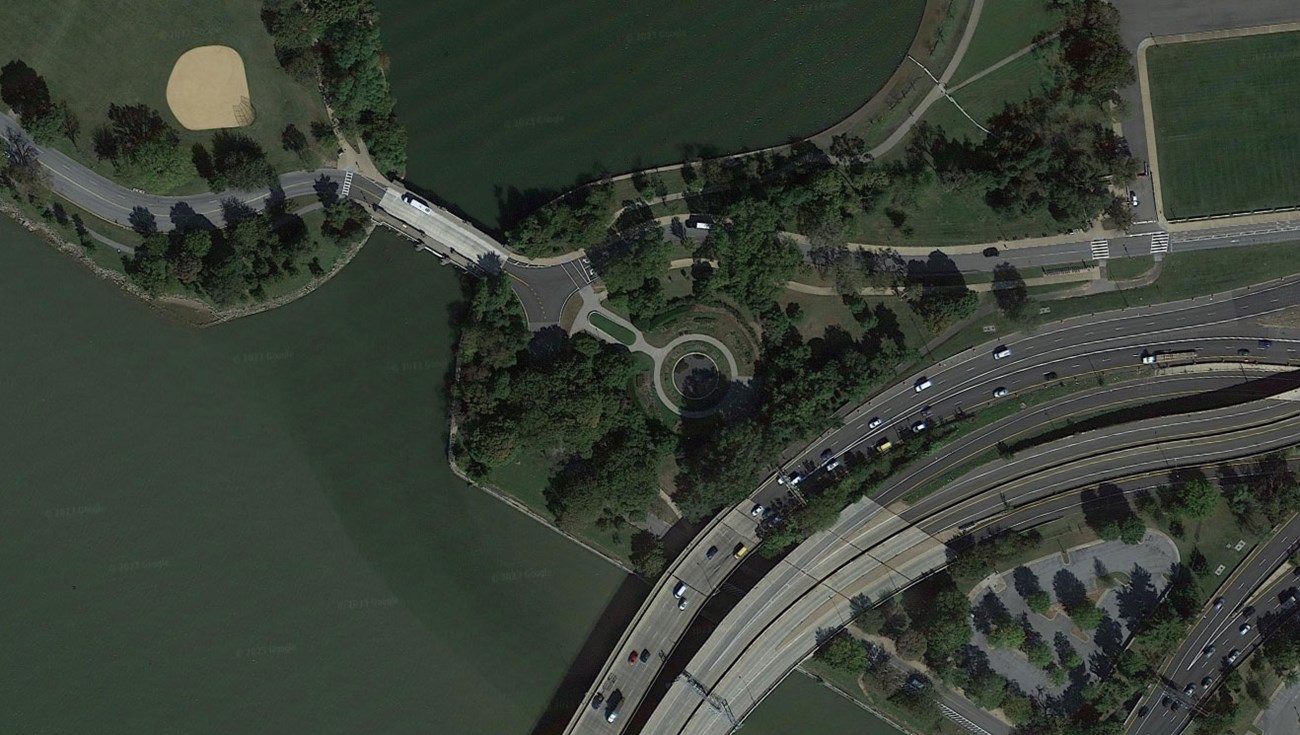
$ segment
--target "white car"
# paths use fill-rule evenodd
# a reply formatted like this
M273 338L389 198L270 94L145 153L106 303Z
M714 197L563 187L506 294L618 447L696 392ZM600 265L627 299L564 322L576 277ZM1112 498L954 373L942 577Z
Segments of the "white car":
M920 377L915 384L914 389L917 394L933 386L931 382L927 377Z
M1229 653L1227 657L1227 664L1234 664L1238 660L1240 653L1239 649L1233 648Z
M1004 387L997 387L993 393L993 397L998 398L1006 397L1008 394L1008 390Z
M751 511L751 516L756 517L761 517L765 511L764 507L760 504L756 504Z
M918 421L913 424L912 429L913 432L918 433L925 431L927 428L926 422L922 421Z
M688 588L684 581L679 581L677 585L673 588L673 596L676 598L683 598L684 595Z
M998 360L1011 356L1012 352L1009 346L1004 345L997 347L993 353L993 357Z
M1239 634L1244 635L1248 633L1253 627L1248 623L1242 625L1239 629Z
M678 599L678 606L679 610L685 610L687 606L687 599L683 596Z
M1137 195L1135 191L1129 191L1129 202L1131 207L1135 207L1139 206L1139 200Z
M868 425L868 429L874 429L878 427L882 424L882 420L878 417L873 417L870 421Z
M842 465L842 459L837 458L833 460L827 464L825 469L828 471L833 471L838 468Z

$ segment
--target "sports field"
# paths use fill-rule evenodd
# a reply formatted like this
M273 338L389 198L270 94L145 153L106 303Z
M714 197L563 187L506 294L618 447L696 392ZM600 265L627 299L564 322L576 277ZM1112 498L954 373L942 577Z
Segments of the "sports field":
M1170 220L1219 215L1300 205L1300 121L1295 112L1300 93L1300 31L1220 40L1171 44L1153 47L1146 52L1164 215Z
M19 58L45 77L55 99L67 101L81 121L79 151L65 143L59 146L67 153L76 155L102 173L111 173L111 166L95 161L90 141L93 129L106 122L108 104L144 103L159 110L167 122L179 130L185 148L199 141L210 145L211 132L186 132L170 112L166 98L167 82L178 57L192 47L212 45L230 46L242 56L255 116L254 124L240 130L259 141L276 170L287 171L311 166L281 147L281 131L291 122L308 134L311 121L326 119L319 93L294 81L278 66L271 41L260 19L261 0L209 0L193 3L164 0L49 0L36 9L7 13L0 27L0 64ZM202 191L208 186L196 176L187 191Z
M604 0L496 0L488 4L477 0L379 0L385 44L392 54L391 76L400 114L410 131L410 179L491 226L503 208L520 211L603 170L617 173L681 160L691 153L728 152L785 143L789 137L810 135L842 119L869 99L897 69L917 31L925 0L786 2L663 0L653 3L621 3Z

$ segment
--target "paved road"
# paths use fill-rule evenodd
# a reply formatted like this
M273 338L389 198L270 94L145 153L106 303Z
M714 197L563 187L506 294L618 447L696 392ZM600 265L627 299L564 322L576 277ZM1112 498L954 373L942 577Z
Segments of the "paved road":
M1296 516L1282 527L1220 590L1224 605L1218 610L1211 604L1178 650L1166 663L1154 688L1139 703L1150 711L1132 720L1128 729L1130 735L1173 735L1180 732L1190 724L1197 702L1206 696L1228 670L1243 663L1257 648L1262 639L1259 618L1281 609L1280 593L1296 587L1297 579L1292 575L1286 575L1255 595L1260 585L1276 571L1300 542L1300 516ZM1211 690L1200 684L1206 676L1211 677ZM1231 664L1227 659L1235 649L1240 656ZM1196 686L1190 695L1184 691L1190 683ZM1251 624L1250 630L1242 634L1242 624ZM1179 703L1179 710L1171 709L1174 702ZM1206 655L1209 646L1214 646L1213 653ZM1254 609L1246 615L1248 605Z
M1142 349L1168 349L1195 344L1207 354L1236 356L1236 349L1255 349L1254 339L1264 334L1258 327L1238 320L1296 303L1300 286L1293 280L1270 288L1255 288L1251 293L1141 309L1100 319L1076 319L1046 328L1032 337L1013 342L1013 358L992 360L992 342L938 366L930 375L935 387L919 397L907 384L890 390L854 412L844 429L809 447L792 465L817 458L825 448L841 454L847 447L873 444L886 431L893 438L900 438L916 417L926 398L930 398L932 416L954 412L959 405L972 405L990 399L993 387L1006 386L1013 390L1041 381L1042 372L1051 369L1064 376L1137 364ZM971 509L963 518L991 516L1005 511L1000 500L994 499ZM1279 334L1270 334L1276 338L1271 359L1286 360L1283 350L1295 349L1295 342L1282 343ZM768 500L784 490L769 482L755 497L760 501ZM871 417L882 417L882 426L874 430L866 428ZM1209 336L1221 337L1211 343Z

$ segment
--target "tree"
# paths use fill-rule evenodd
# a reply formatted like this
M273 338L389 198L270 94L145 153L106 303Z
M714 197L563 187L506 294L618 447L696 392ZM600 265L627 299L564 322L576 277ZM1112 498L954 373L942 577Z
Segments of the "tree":
M240 133L223 130L212 135L212 170L209 182L217 190L230 188L247 191L269 186L275 179L275 175L260 145L251 138Z
M282 146L284 150L292 152L301 156L308 146L308 142L305 134L295 125L290 122L282 132L281 139Z
M1026 648L1026 654L1029 661L1036 666L1045 670L1053 663L1053 654L1049 645L1045 641L1037 640Z
M1002 263L994 267L992 291L1000 310L1010 319L1019 320L1027 316L1027 308L1030 302L1026 285L1015 266L1009 263Z
M113 160L117 175L122 179L141 188L166 191L175 188L195 174L193 162L180 147L178 133L165 123L157 111L142 104L121 106L111 103L108 113L112 128L96 131L96 151Z
M663 540L646 531L641 531L633 536L629 558L637 572L648 578L657 578L662 572L667 563Z
M1177 489L1172 510L1191 518L1203 518L1212 514L1218 505L1220 498L1217 488L1208 480L1197 476L1182 483Z
M394 114L390 113L371 122L365 127L365 138L371 158L379 170L390 176L399 176L405 171L407 160L407 134L405 128L398 123Z
M1005 697L1001 707L1003 712L1013 724L1018 725L1029 722L1034 717L1034 711L1032 703L1028 697L1018 694L1011 694Z
M127 263L127 274L135 284L147 292L157 294L165 284L169 276L169 268L167 254L170 247L166 234L154 233L145 237L144 241L136 247L133 256Z
M909 629L902 632L896 640L896 648L900 657L912 661L922 661L925 655L928 647L927 639L924 634L914 629Z
M1017 650L1024 646L1026 636L1024 628L1007 619L1006 624L999 624L988 633L988 640L991 645L998 648Z
M1095 629L1101 622L1103 612L1089 599L1085 598L1072 604L1067 611L1073 621L1077 626L1086 631Z
M965 692L973 702L982 708L990 710L1000 708L1006 696L1008 683L1006 679L990 669L984 668L971 677L970 682L964 688Z
M48 87L43 77L22 61L13 60L0 69L0 99L17 113L25 130L38 143L47 145L66 135L66 130L71 114L67 104L56 104L51 97ZM70 138L75 142L75 134Z
M833 637L814 654L815 659L836 670L847 673L856 674L866 669L867 665L866 650L860 641L843 631Z
M1032 592L1026 599L1027 605L1034 612L1045 616L1050 608L1051 604L1051 599L1049 593L1042 589Z
M342 247L349 247L364 238L366 225L369 221L369 216L361 205L349 198L324 205L325 219L321 226L321 232Z

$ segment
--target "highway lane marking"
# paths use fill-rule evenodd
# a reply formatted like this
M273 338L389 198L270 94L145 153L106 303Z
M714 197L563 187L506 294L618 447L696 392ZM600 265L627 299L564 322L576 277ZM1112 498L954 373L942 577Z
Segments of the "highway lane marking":
M1023 413L1013 414L1007 418L1011 419L1026 418L1035 413L1042 413L1049 409L1061 410L1076 402L1091 399L1111 393L1122 393L1149 383L1137 383L1140 378L1111 385L1101 390L1084 391L1065 396L1056 401L1023 408ZM1191 390L1175 390L1157 393L1147 396L1133 396L1100 404L1089 409L1102 412L1123 406L1132 405L1138 398L1145 402L1193 395L1204 392L1204 387ZM946 456L930 458L927 464L909 471L890 485L907 484L917 472L931 471L937 465L951 461L952 448ZM1160 381L1177 382L1190 378L1195 382L1219 382L1204 374L1182 374L1158 377ZM1056 421L1049 418L1049 422L1034 424L1006 437L1002 441L1015 440L1034 430L1048 426ZM976 457L991 447L991 445L968 447L969 453L957 462L963 462ZM933 472L914 486L924 486L939 476L939 472ZM881 490L875 497L882 497L887 494L889 490ZM967 435L961 439L977 436L973 433ZM1228 388L1242 384L1237 382Z

